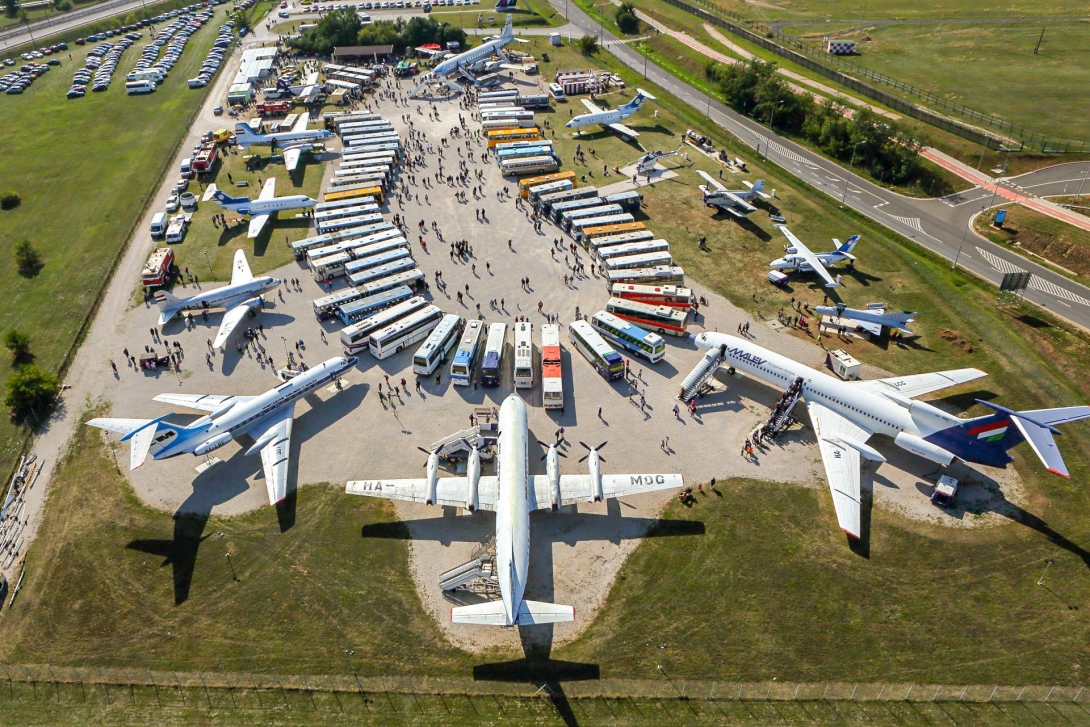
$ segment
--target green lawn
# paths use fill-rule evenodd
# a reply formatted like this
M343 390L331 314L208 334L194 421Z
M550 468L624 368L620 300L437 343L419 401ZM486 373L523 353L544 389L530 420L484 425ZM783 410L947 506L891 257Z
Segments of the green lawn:
M974 223L975 229L981 234L994 242L1009 244L1012 249L1034 258L1039 262L1041 258L1060 267L1072 277L1084 282L1090 274L1090 232L1021 206L1011 204L1003 207L1007 214L1002 227L996 227L992 220L993 211L977 217Z
M863 18L871 20L882 19L979 18L1004 17L1010 18L1027 17L1081 17L1086 15L1085 7L1063 0L1009 0L1003 3L996 3L992 0L960 0L954 3L931 0L916 2L909 0L893 0L881 3L865 0L709 0L709 2L748 18L763 20L808 20L825 21L827 17L834 21L850 21Z
M0 129L4 130L4 161L0 169L0 189L14 189L22 196L22 204L14 210L0 212L0 256L7 264L0 266L0 290L6 291L0 304L0 330L16 327L31 335L36 362L54 372L64 364L146 203L207 91L187 89L186 79L194 76L226 15L222 9L191 39L169 79L153 94L131 97L124 94L124 77L139 57L140 42L123 55L108 92L87 94L83 99L67 100L64 95L89 46L72 46L73 62L62 56L62 64L41 78L22 96L3 96L0 105ZM13 246L21 239L30 239L41 252L46 266L31 279L20 276L11 261ZM21 446L25 433L2 418L0 425L0 470L6 471ZM6 350L0 356L0 368L5 379L10 360Z

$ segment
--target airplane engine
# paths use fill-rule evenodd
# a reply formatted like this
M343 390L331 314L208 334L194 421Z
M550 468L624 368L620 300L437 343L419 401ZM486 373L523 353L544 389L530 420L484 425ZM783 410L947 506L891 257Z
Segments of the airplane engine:
M470 512L474 512L479 506L479 483L481 472L480 454L478 447L473 447L470 454L467 466L468 493L466 507Z
M432 505L437 503L437 491L439 456L437 452L432 452L429 456L426 465L427 496L426 501L426 505Z
M895 444L912 453L941 465L948 465L954 460L954 455L948 451L918 436L899 432L895 439Z
M600 460L597 451L592 451L591 455L588 460L589 473L591 478L594 496L594 502L599 502L603 501L604 497L600 467Z
M557 511L562 501L562 497L560 485L560 477L559 456L557 451L555 445L551 445L546 456L546 463L547 475L552 493L552 510Z
M229 432L225 432L206 441L194 449L194 454L200 456L215 450L227 444L232 441L232 437Z

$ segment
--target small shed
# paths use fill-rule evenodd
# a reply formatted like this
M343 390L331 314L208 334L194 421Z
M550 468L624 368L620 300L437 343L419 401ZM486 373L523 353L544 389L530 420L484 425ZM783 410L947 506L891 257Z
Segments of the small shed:
M846 380L858 379L861 369L861 363L841 349L827 352L826 365L840 378Z

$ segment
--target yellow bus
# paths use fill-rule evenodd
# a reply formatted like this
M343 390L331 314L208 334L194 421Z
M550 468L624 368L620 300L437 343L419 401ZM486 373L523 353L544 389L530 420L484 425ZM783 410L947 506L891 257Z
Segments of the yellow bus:
M384 200L384 194L381 187L373 186L360 186L358 187L336 189L326 192L323 198L324 202L331 202L341 200L353 199L361 197L372 196L381 204Z
M490 130L486 132L488 140L488 148L494 148L497 144L514 141L539 141L543 138L538 127L533 127L525 128L494 130Z
M582 232L582 241L584 245L588 245L592 239L599 237L629 233L644 230L646 225L642 222L629 222L588 228L584 228Z
M520 194L524 199L527 198L531 189L538 186L563 181L571 181L573 189L577 184L577 176L574 171L568 170L542 175L527 178L519 181L519 188Z

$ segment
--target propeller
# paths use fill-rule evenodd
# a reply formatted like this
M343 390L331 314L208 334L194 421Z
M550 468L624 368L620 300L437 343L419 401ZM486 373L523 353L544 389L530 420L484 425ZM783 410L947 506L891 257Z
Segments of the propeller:
M608 444L608 441L604 441L597 446L593 448L580 440L579 444L588 450L588 454L583 456L582 458L578 460L580 463L586 460L589 456L589 452L598 452ZM599 459L603 462L607 461L599 453Z
M547 444L541 440L537 440L537 443L545 449L545 453L540 456L542 461L546 459L548 455L548 450L554 445ZM556 450L559 457L567 457L566 453L557 448Z

